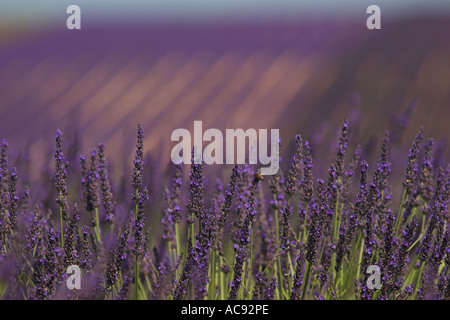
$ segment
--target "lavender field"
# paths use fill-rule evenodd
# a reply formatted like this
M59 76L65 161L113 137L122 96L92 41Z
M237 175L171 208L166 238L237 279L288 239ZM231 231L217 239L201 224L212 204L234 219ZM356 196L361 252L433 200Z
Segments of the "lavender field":
M223 179L205 172L204 164L171 165L170 174L156 187L149 171L149 159L144 156L144 134L142 126L138 126L132 173L124 173L123 182L112 181L109 175L106 145L99 143L88 156L68 157L78 150L70 150L60 130L56 131L54 165L39 186L48 193L47 202L31 202L33 191L21 183L21 172L8 164L22 161L8 159L8 143L4 139L1 150L1 249L0 254L1 296L5 299L294 299L450 299L450 265L448 200L450 188L450 168L436 152L434 139L424 137L424 127L420 128L410 146L409 154L403 154L404 174L402 181L391 181L391 134L386 130L381 149L368 158L359 145L349 144L349 121L344 120L332 163L320 177L315 176L314 166L319 159L313 159L311 153L314 146L297 134L293 151L283 156L282 169L274 176L261 176L254 165L235 165ZM66 268L77 264L82 270L81 290L68 290ZM381 287L369 287L367 268L371 265L381 269ZM163 188L164 199L152 199L151 188Z
M21 25L19 17L0 15L0 300L237 300L450 300L450 153L448 148L450 107L450 19L444 14L392 16L383 6L382 30L367 30L365 7L351 19L328 20L311 15L310 19L272 19L202 22L134 21L133 15L123 18L124 25L93 24L98 17L83 6L83 29L67 31L62 16L52 17L54 25ZM175 143L170 134L180 127L192 132L194 121L202 121L204 128L280 129L280 170L273 176L260 174L261 164L175 164L170 158ZM80 283L68 281L75 269L79 270Z

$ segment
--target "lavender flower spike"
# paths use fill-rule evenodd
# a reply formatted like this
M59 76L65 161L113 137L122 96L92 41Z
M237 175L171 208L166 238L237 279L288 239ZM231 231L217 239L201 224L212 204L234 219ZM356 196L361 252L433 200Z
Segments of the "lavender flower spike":
M62 217L66 222L69 218L69 210L67 196L68 196L67 181L68 174L67 171L68 167L68 163L65 159L62 146L62 132L58 129L56 133L56 149L54 158L56 163L56 178L55 185L56 183L56 188L59 194L57 201L61 211Z
M111 190L111 188L108 176L108 172L107 163L105 155L105 144L98 144L99 160L99 170L100 184L102 193L103 201L103 205L106 212L106 221L111 224L113 223L114 213L114 208L115 204L113 200L113 196Z
M424 129L425 128L421 127L416 136L413 142L409 151L408 163L405 172L405 178L403 182L403 185L405 189L405 193L408 195L412 193L416 179L417 175L418 167L418 157L419 153L420 145L422 141L424 133Z
M196 156L194 149L192 152L192 161L190 175L190 197L188 202L187 207L189 211L188 223L192 224L195 218L201 218L204 214L204 206L203 195L204 189L203 185L204 181L203 170L203 164L195 164L194 160Z
M143 180L143 176L144 156L143 146L144 136L141 124L138 125L137 142L135 156L133 163L134 164L132 182L133 189L135 193L133 195L133 200L137 203L139 200L139 193L141 192Z
M289 174L288 174L285 188L286 194L290 197L296 192L297 188L297 182L299 173L301 169L302 154L303 144L302 139L300 135L297 135L295 139L296 139L297 148L293 158L292 164L289 170Z

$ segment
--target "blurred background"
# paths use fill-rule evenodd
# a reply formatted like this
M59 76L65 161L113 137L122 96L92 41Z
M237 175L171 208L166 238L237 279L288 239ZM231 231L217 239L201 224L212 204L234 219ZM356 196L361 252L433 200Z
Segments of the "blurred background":
M394 0L387 1L335 0L229 0L225 1L189 0L105 1L1 0L0 5L0 137L8 140L11 154L30 159L31 175L51 159L56 128L61 128L68 145L77 145L72 149L87 153L100 142L107 143L107 154L113 163L130 163L134 148L137 123L142 123L146 134L145 149L163 163L168 163L172 146L169 135L177 128L193 129L193 120L203 120L203 128L280 128L283 148L287 148L297 133L312 141L315 157L331 161L339 128L344 118L350 118L351 144L361 143L367 155L379 146L385 130L391 129L395 142L407 149L419 127L424 124L427 137L435 137L438 142L437 152L446 155L445 146L450 134L448 127L450 108L450 0ZM67 7L73 3L81 7L81 30L66 29ZM367 7L373 3L381 7L381 30L366 29Z

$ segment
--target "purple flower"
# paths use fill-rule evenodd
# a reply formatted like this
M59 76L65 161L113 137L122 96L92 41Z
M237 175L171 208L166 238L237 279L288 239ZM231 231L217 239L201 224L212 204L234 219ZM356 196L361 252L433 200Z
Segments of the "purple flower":
M174 244L172 242L174 238L174 225L175 221L173 211L174 213L174 207L171 195L169 189L165 186L163 193L165 201L164 212L164 213L163 217L161 221L163 225L164 229L162 238L167 241L172 245Z
M242 278L243 268L244 263L247 259L248 253L248 246L250 242L251 229L254 219L256 213L255 210L255 203L256 189L257 185L260 180L259 176L255 175L250 188L248 200L245 204L245 218L242 226L239 233L239 241L237 250L235 256L234 274L228 299L233 300L237 299L238 291L241 286L242 282Z
M281 217L282 215L281 223L280 244L281 248L285 254L286 253L287 253L290 247L289 237L291 228L290 225L290 221L293 213L293 209L291 205L287 204L285 208L281 209Z
M125 276L119 292L116 298L116 300L127 300L128 298L129 290L130 286L133 281L133 277L131 272L128 272Z
M265 279L263 278L263 274L260 270L255 276L255 285L253 289L252 301L253 300L261 300L261 297L263 293L265 286Z
M305 140L303 147L303 172L302 191L302 199L305 203L309 203L312 199L314 187L313 178L313 171L312 173L313 166L311 152L309 142Z
M192 246L192 240L190 237L187 242L187 252L186 261L183 267L174 292L173 299L176 300L182 300L185 296L189 280L191 278L191 274L196 264L196 255L195 250Z
M338 149L335 162L336 166L336 173L338 177L342 177L344 172L344 168L345 156L348 144L348 121L349 120L345 119L342 127L340 139L338 145Z
M358 166L361 153L361 149L359 145L355 148L354 153L351 162L348 167L345 171L344 173L344 177L342 189L342 194L341 192L340 199L341 203L346 203L349 197L350 190L355 172Z
M67 172L68 167L68 163L65 159L62 146L62 132L58 129L56 133L56 149L54 158L56 163L56 178L55 185L56 183L56 188L59 194L57 200L56 200L60 208L63 218L66 222L69 218L69 208L67 198L68 197L67 180L68 175Z
M58 268L58 262L57 257L56 246L57 240L56 233L53 227L53 223L50 219L48 229L45 246L45 251L43 255L38 259L42 259L42 263L43 263L41 272L45 275L41 275L43 279L42 288L39 288L43 291L40 295L44 298L48 298L52 296L55 292L58 279L59 275Z
M273 277L272 279L265 288L264 293L264 300L274 300L275 298L275 292L277 285L276 277Z
M381 152L381 156L380 156L374 176L374 182L380 192L384 191L388 185L388 180L391 170L391 164L389 161L389 144L390 142L389 137L389 133L390 132L386 131L383 141Z
M9 183L8 158L7 154L8 144L6 140L3 140L1 148L0 167L0 231L2 235L7 231L7 211L9 208L10 195L9 192Z
M284 207L285 205L286 200L284 196L283 187L284 189L285 181L284 176L281 169L273 176L269 182L270 184L270 188L272 195L273 199L271 199L271 204L274 210L278 210Z
M297 135L295 138L297 147L295 152L291 166L289 170L285 187L285 191L289 199L296 191L297 189L297 182L301 168L302 156L303 142L301 136Z
M402 235L401 242L396 255L396 260L394 266L394 272L397 276L403 274L407 259L408 249L412 244L415 233L417 226L417 219L414 217L411 221L405 228Z
M406 194L409 195L412 193L416 179L417 175L418 167L418 158L420 146L422 141L425 128L421 127L416 136L413 142L409 151L408 163L405 172L405 178L403 182L403 185L405 189Z
M358 224L358 220L355 214L351 214L348 220L348 227L343 222L340 226L339 231L339 237L338 242L336 248L336 260L335 267L336 273L340 269L342 261L344 257L350 250L351 241L353 240Z
M260 238L261 244L260 253L258 257L259 259L255 262L259 265L265 266L267 263L267 261L272 261L276 253L277 246L276 233L273 218L270 211L265 209L264 204L264 200L265 202L263 191L262 184L258 184L258 191L257 212L260 213L256 215L257 220L256 224L259 233L257 237L255 233L254 238ZM254 227L254 232L256 231Z
M304 250L302 246L299 249L298 254L296 260L296 269L294 277L293 284L291 291L290 299L293 300L300 300L301 298L301 289L303 282L303 270L305 261Z
M428 139L425 144L425 153L423 159L423 163L419 180L419 183L417 189L418 195L422 197L425 202L429 202L432 198L434 192L433 183L434 170L433 163L433 153L434 139Z
M92 254L90 242L90 236L89 229L86 225L81 228L82 232L82 248L80 260L80 266L83 270L90 271L92 268Z
M365 214L365 207L367 192L367 172L368 166L367 162L364 160L360 163L361 169L360 187L354 207L354 213L358 219L361 223L364 218Z
M13 238L14 238L16 231L18 219L18 202L19 198L17 194L17 182L18 178L17 174L17 170L14 166L11 171L11 179L10 188L9 193L10 191L9 210L9 222L10 232Z
M162 298L167 285L168 279L170 276L170 264L168 259L166 255L164 260L158 268L158 274L156 283L151 298L153 300L158 300Z
M107 294L111 291L119 279L119 274L122 270L122 266L127 257L127 245L130 231L130 227L128 225L123 232L118 236L112 249L108 257L106 265L105 274L103 279L104 285L104 293Z
M183 165L181 164L176 164L175 166L175 170L174 175L172 179L171 196L171 202L173 206L173 218L175 223L180 222L182 218L181 212L182 210L180 203L180 190L182 182L182 177Z
M86 165L86 160L85 156L81 156L80 159L82 171L82 181L83 193L85 204L86 211L91 212L97 208L98 208L98 185L99 175L97 171L97 159L96 150L94 149L91 154L90 165L89 170Z
M133 170L132 185L134 191L133 196L133 200L137 203L139 200L139 193L141 192L143 180L143 176L144 158L143 148L144 136L141 124L138 125L136 152L135 153L135 157L133 161L134 166Z
M187 206L189 212L188 223L192 224L195 218L201 219L204 214L204 209L203 194L204 190L203 182L204 184L203 168L203 164L197 164L193 161L196 157L193 149L192 154L192 161L190 175L190 195Z
M98 154L99 164L99 169L100 185L102 193L103 203L104 208L106 213L106 221L111 224L113 223L114 214L114 210L115 204L113 200L113 196L111 190L110 182L108 176L108 166L107 161L105 155L105 144L99 144L98 147L99 156Z
M382 282L383 284L383 293L387 294L389 289L393 286L393 279L395 272L395 267L396 261L395 256L395 252L397 249L397 240L394 233L395 218L393 214L389 213L387 217L386 225L386 229L384 233L383 243L382 250L380 254L380 262L381 260L380 268L383 272Z
M216 238L216 210L214 202L212 202L209 210L206 211L206 216L200 220L200 232L196 235L195 254L197 264L193 274L195 293L195 298L198 300L203 300L207 292L206 287L209 281L208 275L209 257L210 251Z
M325 257L322 269L318 277L321 287L324 287L326 283L328 283L330 279L329 271L331 264L332 256L336 249L336 245L333 243L329 243L328 246L328 250L324 253Z
M220 230L224 226L226 221L227 221L229 211L230 211L234 194L236 189L237 180L239 175L238 167L239 166L235 165L232 170L232 173L230 181L225 192L225 198L221 207L221 208L218 219L218 229Z
M309 234L306 246L306 260L312 265L314 264L317 258L317 250L319 246L320 241L322 237L322 233L324 220L323 212L324 208L322 204L320 204L313 200L311 203L311 222L309 230Z
M36 248L43 237L41 225L43 218L39 205L38 207L37 205L32 217L31 216L31 221L27 229L26 235L25 237L26 241L25 256L32 257Z
M140 195L139 201L137 205L137 209L135 221L134 238L135 244L133 252L138 257L143 254L144 238L143 230L144 226L145 212L146 204L148 200L148 192L146 187Z
M64 243L64 260L65 266L73 265L74 264L78 264L78 253L76 248L76 244L78 236L78 231L77 222L79 219L78 208L75 203L73 210L72 215L69 221L68 221L66 229L64 233L65 240Z

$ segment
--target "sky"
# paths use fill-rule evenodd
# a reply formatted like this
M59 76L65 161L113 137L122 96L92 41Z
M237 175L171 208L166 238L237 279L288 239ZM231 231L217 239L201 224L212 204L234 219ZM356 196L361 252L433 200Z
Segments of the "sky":
M450 13L450 0L444 0L310 0L165 0L22 0L0 0L0 26L6 26L13 27L19 25L36 27L54 24L58 24L67 18L66 9L69 5L75 4L81 7L83 22L114 25L134 22L158 23L187 22L192 21L196 22L227 21L259 19L281 19L286 20L332 18L364 17L368 6L374 4L379 5L383 15L390 17L431 14L433 15Z

